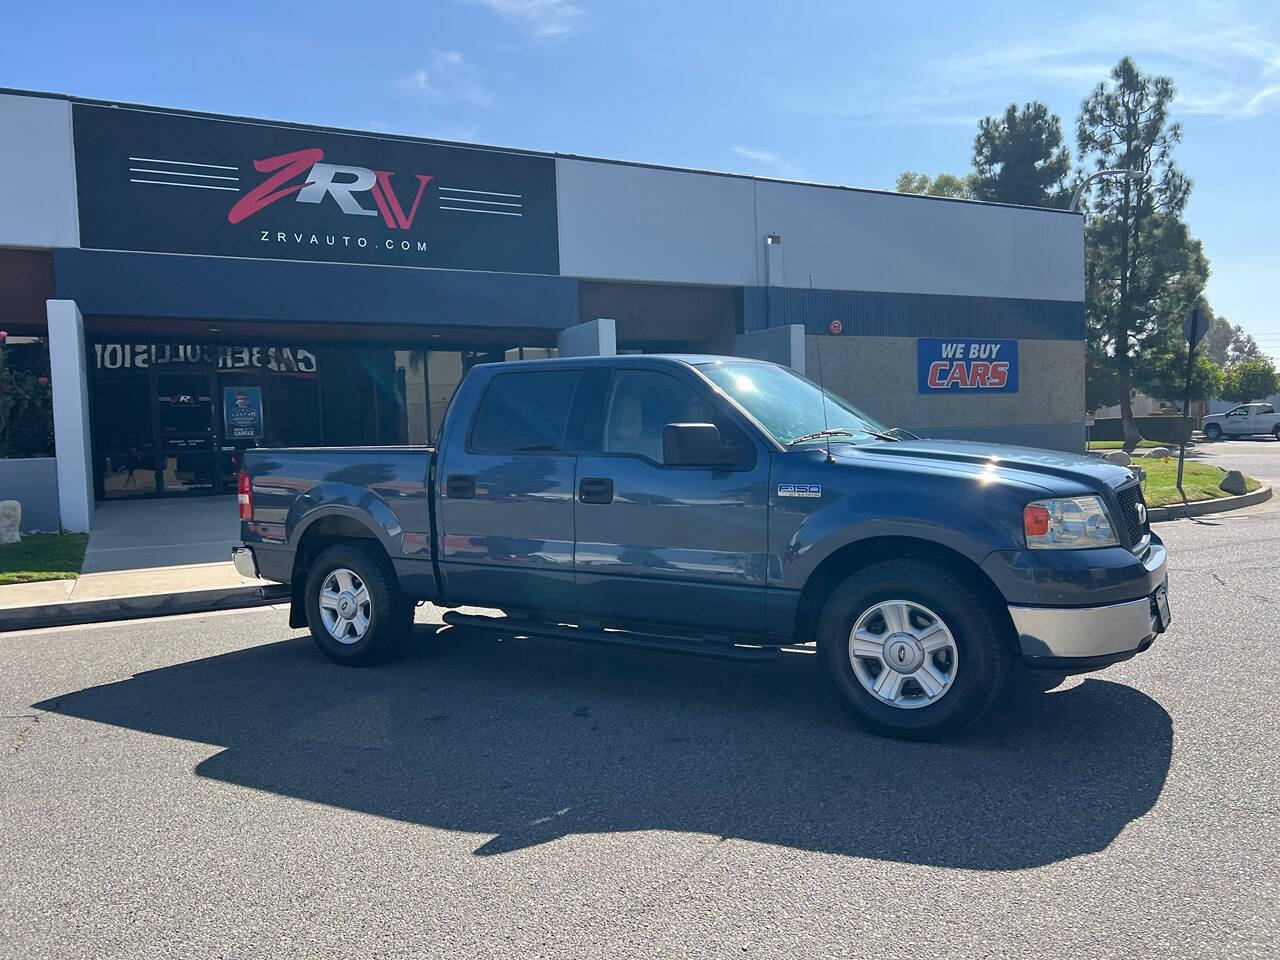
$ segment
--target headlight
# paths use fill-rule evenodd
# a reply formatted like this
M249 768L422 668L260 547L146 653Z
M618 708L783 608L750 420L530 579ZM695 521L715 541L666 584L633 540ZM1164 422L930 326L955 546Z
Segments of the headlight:
M1098 495L1033 501L1024 507L1024 529L1028 547L1034 549L1077 549L1118 545L1119 543L1103 503Z

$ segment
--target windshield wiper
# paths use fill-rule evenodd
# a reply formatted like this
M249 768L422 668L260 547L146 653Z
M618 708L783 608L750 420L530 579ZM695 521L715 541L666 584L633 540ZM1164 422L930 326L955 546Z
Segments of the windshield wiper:
M865 429L831 428L798 437L791 441L789 445L795 445L803 442L835 436L852 436L861 433L886 441L894 441L899 439L888 434Z

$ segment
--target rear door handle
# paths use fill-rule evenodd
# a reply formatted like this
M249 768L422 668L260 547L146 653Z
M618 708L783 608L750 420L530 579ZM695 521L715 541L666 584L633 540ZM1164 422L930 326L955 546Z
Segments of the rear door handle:
M608 504L613 501L614 487L612 479L606 478L584 478L580 481L579 490L579 499L581 503Z
M474 498L476 485L474 476L458 475L449 476L446 483L447 497L451 499L469 499Z

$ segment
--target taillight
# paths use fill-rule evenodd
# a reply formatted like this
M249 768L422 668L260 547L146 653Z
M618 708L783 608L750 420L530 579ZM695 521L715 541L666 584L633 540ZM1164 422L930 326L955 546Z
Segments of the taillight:
M242 470L238 473L237 484L237 495L240 519L244 521L251 521L253 517L253 510L250 477L247 471Z
M1036 504L1032 504L1024 507L1024 531L1027 537L1042 537L1048 535L1050 520L1050 512L1046 507Z

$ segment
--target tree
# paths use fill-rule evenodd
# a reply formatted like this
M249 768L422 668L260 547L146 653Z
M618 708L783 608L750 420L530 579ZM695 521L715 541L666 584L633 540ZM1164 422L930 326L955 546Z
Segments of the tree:
M1266 398L1280 391L1280 377L1273 362L1268 358L1261 356L1256 358L1244 360L1227 369L1219 396L1228 402L1245 403Z
M962 199L972 199L972 174L962 177L942 172L932 179L926 174L905 170L897 179L896 192Z
M972 195L975 199L1036 206L1066 206L1065 184L1071 165L1069 150L1064 144L1060 119L1042 103L1033 100L1020 109L1011 103L1001 117L989 116L981 120L974 142L973 159Z
M1144 379L1156 381L1156 372L1168 361L1161 349L1176 357L1182 321L1190 307L1198 302L1208 275L1208 265L1198 242L1191 237L1181 218L1191 183L1175 166L1171 152L1181 138L1181 128L1167 119L1175 88L1170 78L1143 75L1127 56L1112 70L1110 82L1100 83L1083 103L1077 131L1078 152L1098 169L1119 168L1137 170L1141 179L1103 178L1094 187L1086 229L1086 318L1091 352L1113 370L1127 447L1136 446L1140 439L1133 415L1131 399L1137 362L1146 368Z
M1210 320L1207 334L1198 348L1220 366L1226 368L1245 361L1265 357L1261 349L1254 338L1248 334L1238 325L1233 325L1224 318L1215 315L1207 303L1202 301L1201 309L1208 314Z
M1180 407L1186 383L1186 357L1184 340L1181 350L1166 344L1150 344L1140 357L1140 363L1136 364L1138 384L1144 392L1155 399L1176 402ZM1210 358L1197 350L1194 360L1191 384L1190 399L1194 401L1207 400L1220 394L1223 388L1224 376L1223 370Z

